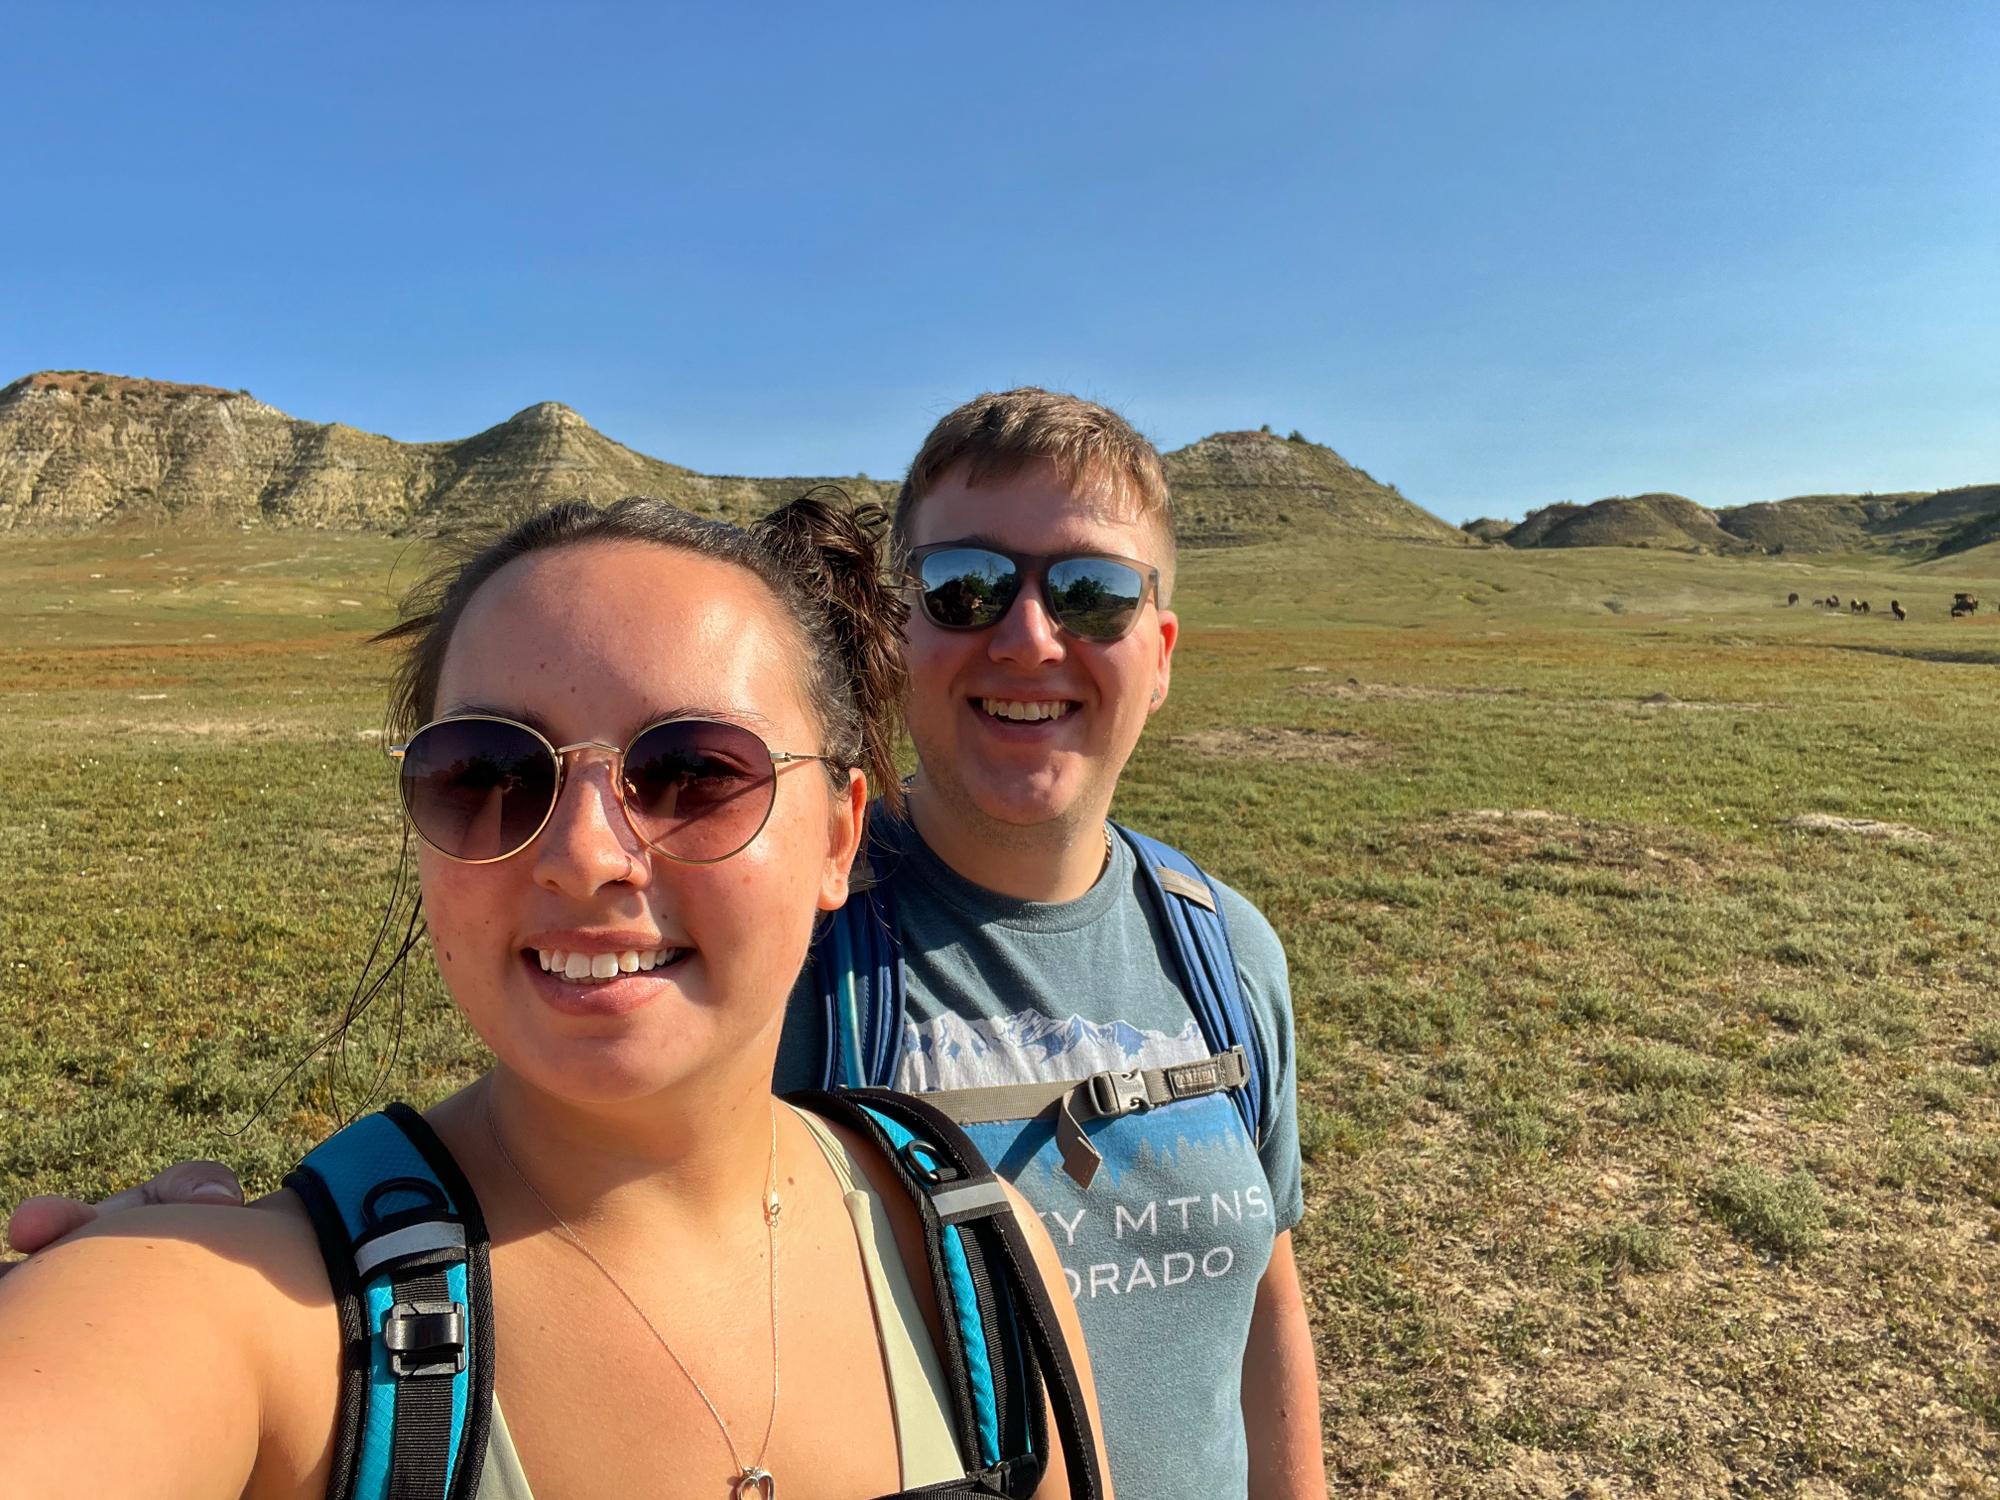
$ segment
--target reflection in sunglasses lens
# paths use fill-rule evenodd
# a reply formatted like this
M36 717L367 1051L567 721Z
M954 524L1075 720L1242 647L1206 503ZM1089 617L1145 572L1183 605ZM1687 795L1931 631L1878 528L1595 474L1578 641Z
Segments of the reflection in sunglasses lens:
M1143 597L1145 578L1131 567L1102 558L1077 558L1058 562L1048 570L1048 586L1052 612L1059 623L1073 634L1104 643L1121 638L1129 628Z
M660 724L643 733L626 754L625 766L625 802L643 837L658 849L684 860L703 861L724 858L745 846L760 830L775 797L775 771L768 748L747 729L708 721L682 721Z
M404 803L418 831L433 845L461 859L480 861L499 858L529 841L545 819L554 801L557 768L547 746L519 726L489 720L462 720L433 725L413 738L402 760L401 787Z
M954 549L929 555L923 560L921 576L926 614L942 627L958 629L982 628L1003 618L1020 587L1018 573L1011 561L995 553L978 549Z

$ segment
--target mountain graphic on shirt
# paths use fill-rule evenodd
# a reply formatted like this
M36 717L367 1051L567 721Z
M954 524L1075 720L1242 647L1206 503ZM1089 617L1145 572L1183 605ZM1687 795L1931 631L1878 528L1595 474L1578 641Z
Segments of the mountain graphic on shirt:
M896 1087L905 1091L924 1092L1085 1077L1097 1072L1154 1068L1199 1059L1210 1055L1193 1017L1176 1034L1140 1029L1121 1019L1095 1024L1074 1015L1061 1019L1025 1009L1008 1015L970 1018L948 1013L923 1022L905 1021Z

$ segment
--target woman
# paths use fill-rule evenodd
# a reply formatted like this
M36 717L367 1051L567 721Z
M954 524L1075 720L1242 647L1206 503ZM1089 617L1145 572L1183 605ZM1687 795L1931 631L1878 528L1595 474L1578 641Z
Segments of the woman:
M426 920L444 983L495 1056L494 1070L425 1117L484 1211L498 1377L481 1496L584 1496L872 1496L962 1476L938 1349L943 1330L918 1218L888 1159L860 1134L775 1102L768 1091L783 1007L818 915L844 901L872 774L892 787L898 604L879 582L873 539L849 515L807 498L746 533L645 501L553 507L437 579L393 636L410 642L396 702ZM0 1494L320 1496L346 1471L342 1322L308 1212L292 1191L246 1215L143 1209L83 1232L0 1281ZM1035 1216L1007 1190L1046 1287L1062 1288L1059 1264ZM1077 1365L1084 1355L1067 1295L1051 1299ZM1053 1462L1036 1495L1068 1495L1067 1464Z

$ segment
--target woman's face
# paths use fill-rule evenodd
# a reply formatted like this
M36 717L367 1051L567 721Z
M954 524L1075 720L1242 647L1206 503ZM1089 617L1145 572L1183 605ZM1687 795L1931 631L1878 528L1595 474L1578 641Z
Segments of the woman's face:
M837 795L817 762L793 762L778 770L773 810L762 832L740 853L713 865L681 865L653 853L630 828L616 799L610 755L594 750L571 755L558 806L533 844L497 864L464 865L423 846L419 858L425 909L442 977L470 1021L501 1061L537 1088L582 1103L639 1099L696 1076L723 1081L739 1070L769 1071L784 1001L803 962L816 912L842 903L866 795L857 772ZM530 723L557 746L590 740L624 746L639 729L667 717L701 717L745 725L775 751L821 752L819 724L801 696L796 633L762 583L737 566L648 543L602 541L535 554L505 566L471 598L442 662L435 717L478 711ZM600 982L544 971L543 954L665 953L666 962Z

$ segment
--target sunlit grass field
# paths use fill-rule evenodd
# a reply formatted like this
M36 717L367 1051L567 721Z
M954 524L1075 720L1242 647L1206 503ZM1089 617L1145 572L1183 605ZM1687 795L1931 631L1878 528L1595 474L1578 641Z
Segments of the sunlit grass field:
M2000 1494L2000 634L1997 617L1945 618L1954 589L2000 602L2000 557L1905 569L1873 558L1728 560L1619 550L1537 553L1322 543L1186 556L1174 692L1125 777L1118 814L1182 845L1261 905L1288 944L1296 1003L1308 1215L1297 1236L1318 1336L1330 1466L1343 1492L1424 1495ZM344 1007L382 922L401 843L380 731L387 657L366 643L423 557L386 537L234 534L0 541L0 1201L43 1190L99 1194L186 1154L221 1156L261 1189L373 1089L423 1102L467 1078L481 1058L422 962L378 1002L335 1075L301 1062ZM1870 599L1868 617L1784 604L1789 592ZM1800 828L1813 814L1896 826Z

